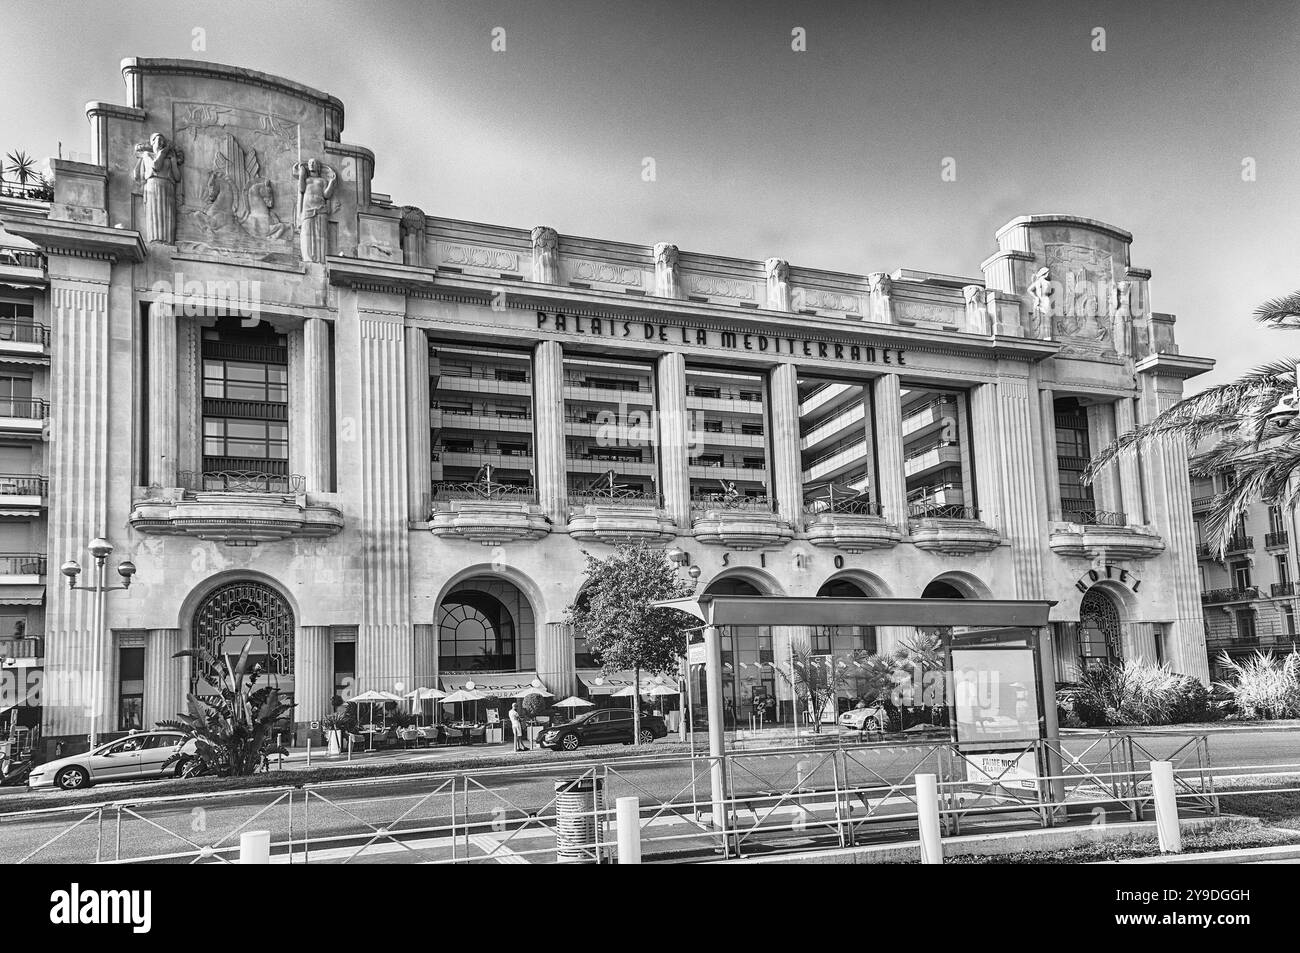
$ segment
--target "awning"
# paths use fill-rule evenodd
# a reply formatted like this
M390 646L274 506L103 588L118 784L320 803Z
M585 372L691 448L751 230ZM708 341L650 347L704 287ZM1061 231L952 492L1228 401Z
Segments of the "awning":
M576 673L591 696L608 695L633 685L634 678L631 670L617 671L606 675L598 670L589 670ZM664 676L642 673L641 684L642 689L655 685L665 685L676 688L676 679L670 676ZM596 679L602 680L598 685Z
M467 683L472 683L472 690L489 697L512 697L537 681L545 688L550 689L539 678L535 671L511 673L454 673L441 676L442 688L449 693L466 688Z
M45 585L2 585L0 589L0 605L29 605L38 606L42 604L44 597Z

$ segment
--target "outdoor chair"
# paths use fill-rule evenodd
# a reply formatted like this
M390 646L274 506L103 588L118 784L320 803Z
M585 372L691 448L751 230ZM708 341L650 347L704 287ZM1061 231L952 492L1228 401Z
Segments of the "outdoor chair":
M439 739L439 729L434 725L433 727L424 727L417 729L419 735L422 740L432 744L436 743Z
M367 744L367 737L362 734L354 732L349 732L348 738L353 748L357 750L364 750Z
M463 734L463 729L449 727L445 729L445 740L447 744L458 743L462 740Z
M414 728L404 728L399 732L399 736L405 748L410 748L413 741L418 746L422 736L418 730Z
M485 739L486 733L486 727L476 727L469 730L469 740L471 744L481 742Z

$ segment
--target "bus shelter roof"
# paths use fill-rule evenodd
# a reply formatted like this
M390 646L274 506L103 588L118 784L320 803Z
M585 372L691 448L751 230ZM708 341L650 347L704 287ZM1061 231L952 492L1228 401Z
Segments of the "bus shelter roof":
M824 626L847 625L899 626L1014 626L1035 627L1047 625L1050 608L1056 603L1045 600L903 599L856 597L803 597L712 595L706 594L700 597L660 602L656 605L680 609L713 626L742 625L811 625Z

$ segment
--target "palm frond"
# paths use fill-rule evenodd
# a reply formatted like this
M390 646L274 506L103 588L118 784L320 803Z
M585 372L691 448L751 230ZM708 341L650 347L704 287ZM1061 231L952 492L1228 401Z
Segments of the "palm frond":
M1257 307L1254 313L1255 320L1274 329L1291 329L1300 328L1300 292L1294 292L1290 294L1268 300Z

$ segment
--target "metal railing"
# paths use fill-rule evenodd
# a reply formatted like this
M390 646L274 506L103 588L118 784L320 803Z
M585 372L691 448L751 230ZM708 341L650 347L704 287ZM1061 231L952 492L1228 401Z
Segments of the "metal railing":
M1270 593L1272 597L1296 596L1296 582L1279 582L1277 583L1272 583L1270 587Z
M741 494L737 495L722 493L712 494L692 494L690 502L691 510L695 512L717 509L753 512L774 512L774 502L769 496L748 496Z
M24 419L43 420L48 416L49 403L43 399L23 398L0 398L0 417L20 418Z
M976 521L980 519L978 509L964 504L945 504L926 502L909 503L909 518L915 520L937 518Z
M43 202L52 202L54 197L53 187L43 182L23 183L8 181L0 181L0 197L17 198Z
M1151 762L1173 762L1181 813L1215 816L1220 808L1205 735L1107 732L1072 736L1059 742L1008 740L998 745L997 761L943 739L845 744L805 735L800 744L728 752L718 757L645 754L393 776L296 784L285 771L272 786L153 797L135 790L101 802L0 814L0 863L234 862L242 831L269 829L275 860L289 863L342 863L389 858L430 863L545 863L567 858L602 863L614 861L614 805L621 796L638 797L643 858L686 862L916 839L918 773L938 775L941 819L948 834L1095 824L1099 816L1141 821L1152 816ZM192 824L196 807L203 807L205 824Z
M27 474L0 474L0 496L23 496L46 497L48 489L48 483L46 477Z
M1123 527L1127 525L1126 514L1120 511L1106 511L1093 508L1079 508L1075 509L1065 509L1063 513L1063 520L1082 525L1089 525Z
M1275 531L1266 533L1265 538L1265 547L1277 547L1286 546L1289 541L1289 533L1284 530L1280 531Z
M615 488L611 490L596 490L568 491L567 498L571 508L580 509L588 505L622 506L632 508L659 508L663 506L663 496L657 492L622 488Z
M806 514L815 515L825 513L874 516L878 517L882 515L882 503L868 498L847 497L832 500L828 499L805 501L803 509Z
M1253 536L1239 535L1241 536L1234 536L1228 540L1224 548L1225 553L1230 553L1254 550L1254 540Z
M46 571L46 556L42 554L32 554L0 554L0 575L44 575Z
M41 658L44 654L44 637L39 635L25 635L20 637L10 638L0 638L0 658Z
M181 471L177 473L178 487L192 491L279 494L299 494L306 490L305 476L296 474L280 474L249 470L211 470L207 471Z
M1208 590L1202 593L1202 602L1208 604L1247 601L1260 598L1258 587L1251 586L1249 587L1223 588Z

